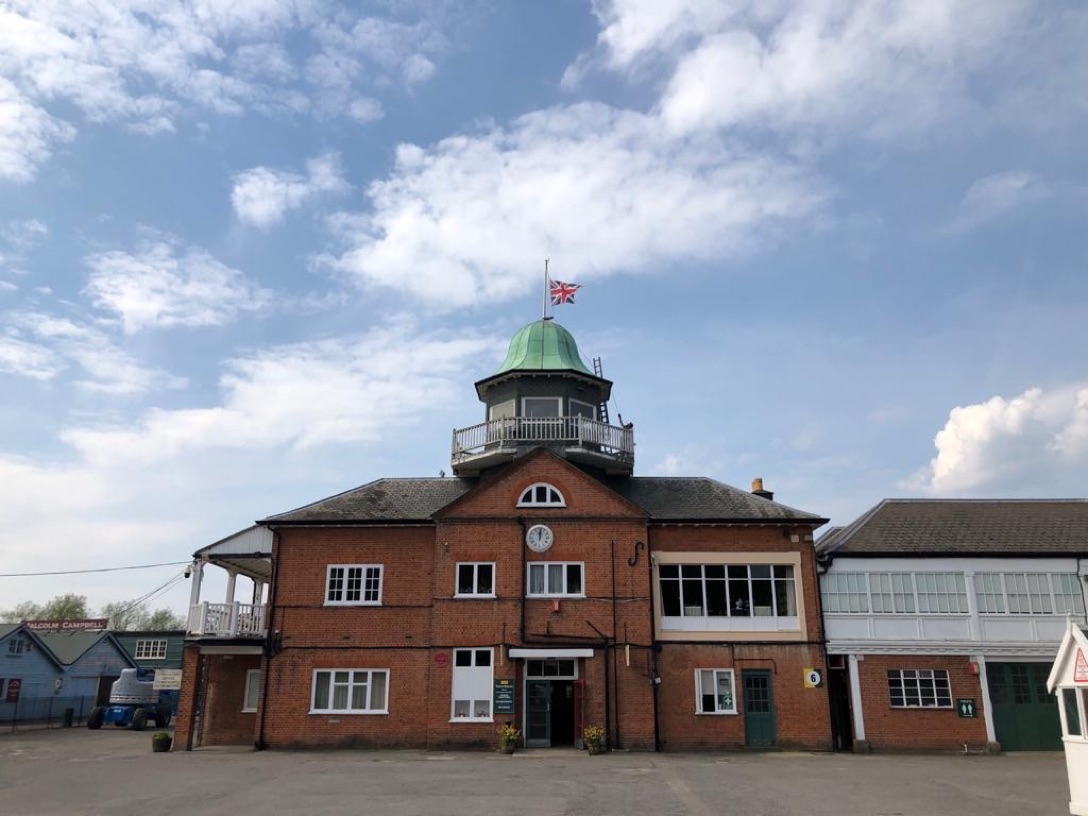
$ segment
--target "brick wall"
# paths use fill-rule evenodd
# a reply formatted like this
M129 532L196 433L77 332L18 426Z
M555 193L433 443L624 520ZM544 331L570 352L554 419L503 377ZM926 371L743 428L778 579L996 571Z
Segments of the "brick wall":
M206 662L207 681L201 728L201 745L252 745L255 741L256 713L242 711L244 699L247 671L260 668L262 659L259 655L207 655Z
M587 723L606 724L605 696L611 701L614 739L620 747L652 749L654 742L651 576L648 551L635 552L636 541L685 550L803 552L804 605L810 622L815 619L815 595L810 589L811 543L791 544L778 527L648 529L645 513L565 461L539 450L442 511L434 525L339 528L280 528L277 542L278 576L274 629L281 634L281 652L272 660L265 737L269 745L358 745L453 747L495 747L497 726L508 718L523 727L523 662L509 659L505 648L592 648L595 656L579 661ZM515 679L517 713L495 716L495 723L451 723L452 648L494 647L494 677ZM708 725L692 725L693 666L718 667L719 653L703 656L711 646L668 647L661 696L674 695L661 719L673 747L743 743L743 731L717 734ZM314 668L376 668L389 670L389 714L309 714ZM802 695L775 680L782 743L821 747L831 739L823 691ZM323 606L328 564L383 564L382 606ZM583 561L585 598L524 599L527 561ZM800 685L801 666L823 666L808 646L777 646L764 652L746 645L746 659L771 666ZM494 562L496 598L456 598L456 565L462 562ZM534 482L548 482L563 492L566 508L515 508L520 493ZM525 528L546 522L556 534L553 547L544 555L529 552L524 543ZM605 638L617 644L609 662L609 690L605 691Z
M866 737L873 749L937 749L962 750L965 743L972 749L983 749L986 745L983 696L979 677L969 673L969 662L967 656L871 655L866 655L858 664ZM888 669L943 669L948 671L953 708L943 709L891 708L887 673ZM956 698L975 698L978 713L975 718L960 718L954 706Z
M826 677L822 649L819 645L689 644L663 644L659 657L661 732L663 748L667 750L740 748L746 745L742 675L744 670L760 669L770 671L775 727L775 742L778 747L830 750L832 746L826 683L817 689L804 686L804 669L816 668ZM697 714L695 672L699 669L733 669L736 714Z

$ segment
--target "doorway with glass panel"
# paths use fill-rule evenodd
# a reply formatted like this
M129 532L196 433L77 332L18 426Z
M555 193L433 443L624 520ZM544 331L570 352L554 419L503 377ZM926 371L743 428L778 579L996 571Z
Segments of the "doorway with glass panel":
M572 658L547 658L543 659L525 659L525 742L527 747L552 747L571 746L575 744L580 702L577 687L577 660Z

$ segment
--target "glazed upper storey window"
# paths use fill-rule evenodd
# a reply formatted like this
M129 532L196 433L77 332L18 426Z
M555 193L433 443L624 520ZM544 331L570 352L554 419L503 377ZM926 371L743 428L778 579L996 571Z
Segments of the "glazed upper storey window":
M658 573L662 631L772 631L800 629L799 597L794 565L761 563L666 563L658 565Z

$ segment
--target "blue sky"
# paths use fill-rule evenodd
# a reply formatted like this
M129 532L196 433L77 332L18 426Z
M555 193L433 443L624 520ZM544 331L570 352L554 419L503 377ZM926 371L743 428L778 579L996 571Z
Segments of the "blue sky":
M59 4L0 0L0 572L30 572L185 560L192 551L258 519L383 476L430 476L449 469L450 431L483 419L471 384L499 366L514 330L539 317L543 258L557 278L582 284L577 303L555 313L615 383L613 409L635 424L638 475L707 475L744 488L757 475L786 503L846 523L885 496L1083 496L1088 467L1088 283L1085 242L1088 7L1048 0L910 2L561 0L552 3L106 0ZM92 606L144 594L172 576L171 568L90 576L0 579L0 608L69 591L89 595ZM182 610L189 595L184 584L152 602Z

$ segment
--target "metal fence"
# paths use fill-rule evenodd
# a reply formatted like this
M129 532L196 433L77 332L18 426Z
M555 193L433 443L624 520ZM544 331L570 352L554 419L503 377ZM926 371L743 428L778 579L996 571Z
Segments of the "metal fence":
M26 698L13 702L0 701L0 728L8 727L12 730L54 728L83 725L95 703L95 696L51 696Z

